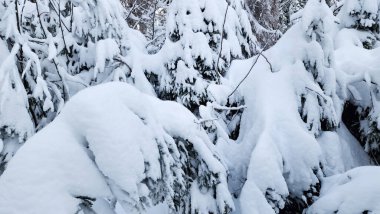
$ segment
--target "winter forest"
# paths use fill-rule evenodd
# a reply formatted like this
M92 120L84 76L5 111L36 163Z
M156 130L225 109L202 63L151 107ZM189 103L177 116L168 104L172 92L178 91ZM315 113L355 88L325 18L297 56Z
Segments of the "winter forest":
M0 214L298 214L380 214L380 0L0 0Z

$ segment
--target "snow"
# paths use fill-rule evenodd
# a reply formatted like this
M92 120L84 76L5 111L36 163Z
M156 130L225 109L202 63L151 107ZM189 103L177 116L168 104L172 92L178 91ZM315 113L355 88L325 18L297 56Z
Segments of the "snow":
M88 156L85 149L77 142L77 137L72 133L70 128L61 123L52 123L49 127L43 130L38 134L33 137L23 146L9 164L8 168L1 177L0 184L1 193L0 198L0 212L12 214L21 213L28 213L32 214L41 213L56 213L58 214L75 213L80 200L74 197L84 195L91 197L95 197L99 196L106 197L112 195L100 172L97 170L95 165Z
M101 73L104 71L105 63L106 65L106 60L113 60L114 56L117 56L119 52L118 44L112 39L106 39L104 40L99 40L96 45L96 62L95 69L94 78L96 78L98 72Z
M326 162L324 165L324 172L327 176L331 176L337 174L343 173L353 168L363 166L370 165L370 161L368 155L364 151L359 143L349 132L344 124L341 124L341 127L338 128L337 132L323 132L321 136L317 139L319 144L322 148L323 156Z
M338 16L341 21L341 24L346 27L353 27L359 24L360 25L366 28L374 25L379 23L378 16L380 1L378 0L346 0L343 5Z
M226 177L226 172L223 164L218 160L216 151L204 131L200 130L192 113L180 105L173 102L162 102L155 98L143 94L127 84L123 83L110 83L81 91L68 102L58 117L49 125L26 142L9 164L7 169L0 179L0 213L73 213L77 211L81 202L77 197L83 196L102 200L116 198L120 204L127 213L141 211L146 207L152 206L154 199L150 197L150 192L156 191L144 183L144 179L158 180L168 176L166 185L173 185L174 179L179 182L180 177L172 178L170 174L163 174L159 159L163 147L176 151L173 138L185 139L191 142L209 171L218 175L218 183L214 184L216 189L216 199L211 197L214 193L206 192L196 192L196 196L209 197L208 201L199 200L190 207L194 210L202 210L211 204L216 207L212 210L224 210L226 205L233 207L232 200L227 188ZM169 204L172 197L170 193L164 197ZM162 161L174 161L167 155ZM195 180L192 186L198 186ZM172 158L176 158L177 151Z
M252 203L252 199L246 191L254 191L249 187L256 184L263 194L269 189L274 190L274 200L279 202L282 209L285 202L284 200L291 192L299 196L312 185L318 183L318 180L312 169L318 168L321 156L321 152L314 137L308 132L299 116L297 102L296 94L293 88L292 80L298 74L292 71L297 69L297 66L291 67L274 74L267 70L263 69L267 66L263 58L259 63L265 67L257 67L256 73L248 79L246 87L251 87L243 90L249 92L249 96L245 95L245 100L247 108L244 113L241 125L242 137L238 139L240 143L234 154L228 153L228 157L233 160L230 167L235 166L239 163L247 163L247 158L249 161L247 179L242 191L241 198L241 203ZM241 151L252 151L252 154L245 154ZM251 211L242 209L243 213L251 213ZM295 102L288 102L292 100Z
M380 47L370 50L364 49L362 43L367 34L363 32L359 32L353 29L343 29L336 35L336 49L335 53L336 55L337 67L341 70L350 75L355 77L348 77L349 80L352 79L351 82L356 81L364 80L366 74L370 78L366 78L371 82L380 83L379 67Z
M378 182L380 178L380 167L368 166L366 167L359 167L342 174L340 174L324 179L322 184L321 197L305 212L309 214L340 213L345 213L350 214L367 212L370 213L376 213L380 212L380 204L378 203L380 199L380 189L378 185Z
M9 53L5 43L0 40L0 140L1 138L0 147L0 154L4 157L3 161L7 162L17 150L21 142L33 135L34 131L34 125L31 120L28 112L26 109L28 102L26 92L23 86L17 69L14 60L16 47Z

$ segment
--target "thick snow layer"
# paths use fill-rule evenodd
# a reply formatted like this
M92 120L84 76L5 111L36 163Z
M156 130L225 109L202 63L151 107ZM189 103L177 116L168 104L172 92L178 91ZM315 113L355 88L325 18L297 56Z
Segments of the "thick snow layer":
M341 213L349 214L364 213L380 213L380 188L378 184L380 179L380 167L370 166L366 167L359 167L342 174L337 175L323 179L322 185L321 196L307 211L308 214L318 214Z
M72 98L66 105L59 116L49 125L26 142L9 164L8 168L0 178L0 213L14 214L19 213L32 214L55 213L70 214L78 211L84 197L97 199L96 203L99 207L103 199L116 199L127 213L141 211L143 206L152 206L150 200L150 189L144 184L143 179L150 179L153 183L167 174L171 177L165 177L165 184L170 185L173 178L170 172L164 172L159 160L170 161L168 156L163 157L159 156L166 142L174 143L173 138L180 138L189 141L209 171L218 176L218 183L214 184L216 189L215 198L205 201L197 201L196 205L191 208L195 210L202 210L209 206L215 206L214 212L223 210L225 205L233 207L232 200L227 188L225 168L217 158L214 148L206 133L199 128L196 118L185 108L175 102L162 102L155 98L143 94L127 84L123 83L110 83L84 90ZM168 143L168 151L179 152L173 144ZM168 192L165 198L169 204L173 193ZM203 195L214 194L204 190L196 195ZM170 192L168 187L156 186Z
M337 67L342 71L350 75L354 75L348 80L355 81L365 81L373 82L377 84L380 83L380 74L379 76L380 66L379 58L380 56L380 47L370 50L363 48L363 43L368 35L368 33L358 31L354 29L342 29L337 35L335 39L336 41L336 51L335 49L336 61Z
M267 191L274 190L273 199L279 203L278 207L283 207L285 202L284 200L289 194L289 192L301 197L302 193L307 190L310 186L318 183L318 179L312 169L318 169L321 161L321 151L313 135L308 132L299 115L298 111L296 94L293 87L293 80L299 73L295 70L300 69L295 66L274 74L271 73L263 67L257 67L256 73L250 77L253 78L246 81L251 83L245 86L250 88L246 89L249 96L245 95L245 100L247 108L244 113L241 128L242 138L239 139L240 143L237 147L236 154L226 152L232 161L231 166L232 167L242 163L246 163L248 157L249 163L247 180L243 188L240 199L242 204L242 213L261 213L260 210L253 206L244 205L244 203L253 203L252 195L256 195L252 186L256 185L264 196ZM252 154L244 154L248 152L252 150ZM261 63L266 66L264 59ZM234 173L240 173L233 170Z
M341 124L337 132L323 132L321 136L317 140L322 149L323 156L325 160L324 168L324 172L327 176L331 176L336 174L343 173L353 168L361 166L370 165L370 161L368 155L364 151L359 142L353 137L344 124Z
M358 27L359 24L362 27L367 28L371 27L375 24L379 24L378 15L380 0L345 0L343 5L338 15L341 25L345 27Z

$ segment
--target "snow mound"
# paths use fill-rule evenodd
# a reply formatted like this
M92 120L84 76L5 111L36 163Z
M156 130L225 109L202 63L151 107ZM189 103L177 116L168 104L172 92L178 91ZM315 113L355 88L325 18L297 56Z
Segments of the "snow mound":
M196 118L185 107L173 102L164 102L144 94L125 83L109 83L81 91L68 102L58 117L49 125L27 141L12 160L0 180L0 213L14 214L18 213L33 214L53 213L60 214L77 213L82 210L91 210L102 214L101 210L112 210L116 200L127 213L143 212L147 208L160 203L167 203L171 210L192 210L192 213L208 210L215 213L222 213L233 210L233 204L226 182L226 172L205 132L199 128ZM198 200L199 196L208 200Z
M362 167L356 168L345 173L329 177L323 180L322 185L321 196L307 211L308 214L316 214L339 213L351 214L358 213L380 213L380 188L378 184L380 177L380 167L368 166L366 167Z

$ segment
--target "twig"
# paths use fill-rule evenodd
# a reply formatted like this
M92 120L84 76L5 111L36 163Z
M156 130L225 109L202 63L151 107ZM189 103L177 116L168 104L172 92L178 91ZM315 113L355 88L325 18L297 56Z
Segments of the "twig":
M132 72L132 69L129 65L124 58L125 57L120 56L122 55L117 55L119 56L114 57L114 61L115 60L121 63L122 63L127 66L130 71Z
M39 19L41 30L42 28L42 32L45 39L47 36L46 31L45 33L45 29L42 23L41 16L41 14L39 10L38 1L35 2L36 5L37 13Z
M213 118L209 119L200 119L196 121L193 121L197 124L203 124L203 123L215 121L219 119L220 118Z
M52 6L52 8L56 13L58 16L59 12L57 11L56 4L55 6L52 0L50 2ZM63 21L61 20L62 23L61 24L65 27L67 31L72 32L72 29L69 29ZM57 9L60 10L60 8Z
M242 105L244 106L230 107L222 106L218 104L214 103L212 103L212 107L215 109L222 110L230 110L234 111L239 110L246 108L246 106Z
M266 56L262 53L261 52L261 56L265 59L269 66L272 73L274 73L274 71L272 65Z
M219 76L221 76L221 73L219 69L219 63L221 56L221 55L223 48L224 34L224 30L227 17L228 9L229 9L229 5L228 2L226 8L225 12L224 19L222 27L222 32L221 39L220 48L217 61L216 67L217 73L218 71Z
M135 0L129 13L126 18L126 20L128 20L133 11L134 11L137 0Z
M64 45L65 49L65 55L68 62L69 60L69 55L68 57L69 51L67 48L67 46L64 33L62 25L61 14L60 6L61 2L61 0L59 0L58 6L59 14L58 12L59 20L59 25L61 32Z
M308 87L304 87L306 88L306 90L313 92L322 98L325 102L326 103L329 101L320 93Z
M250 74L252 71L254 67L257 63L260 56L263 56L266 60L270 67L272 73L273 72L274 72L271 64L267 58L267 57L263 55L264 50L265 50L268 45L268 43L266 43L264 47L259 53L254 62L247 73L244 77L239 83L236 87L230 94L227 98L227 101L237 90ZM272 38L274 34L275 35L274 33L272 36Z
M153 40L155 37L155 24L156 12L157 8L158 0L156 0L154 4L154 8L152 22L152 35L151 39Z
M23 15L25 7L26 1L27 0L24 0L24 1L21 11L21 15L20 20L21 26L23 22ZM23 31L22 27L21 30Z

